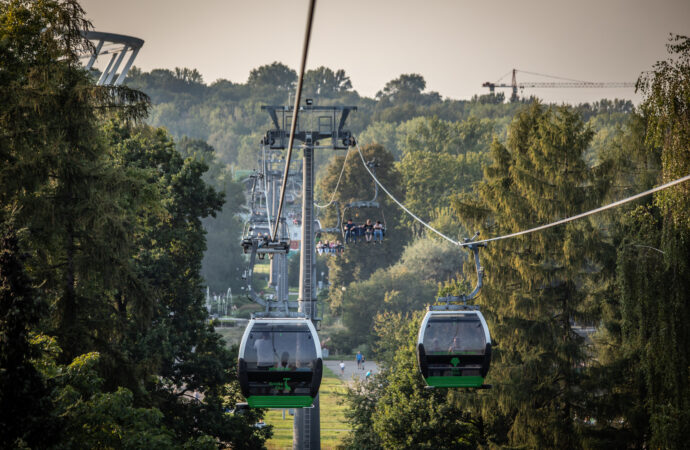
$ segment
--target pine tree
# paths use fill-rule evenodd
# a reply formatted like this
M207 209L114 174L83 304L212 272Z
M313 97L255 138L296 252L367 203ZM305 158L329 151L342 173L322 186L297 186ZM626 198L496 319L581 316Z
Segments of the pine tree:
M582 337L575 332L574 325L592 323L594 319L589 300L589 286L597 276L599 246L598 233L588 221L581 221L491 244L482 253L487 276L479 303L483 306L496 346L488 382L494 386L484 408L490 439L496 443L537 448L575 448L580 445L578 427L585 414L579 401L583 367L588 361ZM489 237L518 231L582 212L598 204L606 187L601 171L587 166L583 158L593 135L578 114L564 107L553 109L534 103L518 114L511 124L507 143L493 142L491 150L493 164L486 168L484 180L477 186L474 197L464 196L454 202L459 218L468 229L480 229L483 236Z
M105 292L117 284L128 257L127 236L130 232L128 220L135 211L138 182L131 174L120 172L110 158L101 138L99 118L108 110L116 107L128 119L140 119L148 104L146 95L123 88L97 87L91 77L79 64L79 55L90 48L80 31L90 27L79 4L75 0L39 1L15 0L3 3L1 26L3 71L0 93L0 126L2 138L0 203L22 205L16 223L29 229L31 239L26 243L34 256L28 264L36 279L44 283L43 290L52 310L50 324L63 349L62 358L66 363L94 346L106 347L105 339L90 330L110 331L113 325L106 302L102 301Z

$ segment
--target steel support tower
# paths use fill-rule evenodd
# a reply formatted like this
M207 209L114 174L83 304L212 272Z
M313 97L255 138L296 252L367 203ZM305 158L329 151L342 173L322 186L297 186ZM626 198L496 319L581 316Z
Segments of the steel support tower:
M279 167L285 160L275 157L276 150L268 150L268 157L263 160L264 165L262 169L265 177L267 191L266 194L266 204L272 220L278 220L276 218L280 196L280 178L282 174ZM269 285L275 289L276 296L276 300L288 302L288 284L287 261L287 255L282 253L277 253L270 259Z
M312 106L311 101L307 100L307 105L300 108L294 140L302 143L302 172L303 176L302 191L302 228L300 254L300 274L298 310L314 322L316 329L320 329L316 298L315 272L314 215L314 154L316 149L344 150L354 143L350 132L343 129L346 119L351 111L355 111L357 107L326 107ZM293 450L309 450L320 449L320 419L319 396L317 395L311 408L296 409L293 425ZM262 109L268 111L273 121L274 129L268 131L262 143L273 149L287 149L291 121L293 116L293 108L288 106L263 106ZM322 141L331 141L326 145L320 145Z

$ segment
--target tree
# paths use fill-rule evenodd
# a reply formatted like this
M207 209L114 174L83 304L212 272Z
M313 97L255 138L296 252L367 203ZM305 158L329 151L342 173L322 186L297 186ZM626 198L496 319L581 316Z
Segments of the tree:
M346 214L341 218L345 223L351 217L355 223L364 223L368 218L373 221L385 219L387 237L381 246L351 245L338 261L332 258L328 262L332 297L338 295L341 287L354 280L363 278L398 258L407 239L408 235L399 223L400 211L380 190L377 199L381 208L351 208L345 211L345 205L354 201L369 200L374 197L374 181L364 167L361 159L353 148L346 162L338 190L334 198L339 202L339 209L332 206L326 209L320 219L324 227L336 226L338 215ZM393 156L380 145L368 145L361 149L365 160L370 161L375 160L379 165L376 170L376 176L387 189L394 195L401 199L398 173L394 165ZM327 203L335 189L345 158L340 156L333 159L326 169L326 173L318 182L318 193L321 203ZM323 237L330 240L331 236ZM337 301L333 306L337 308Z
M43 283L42 296L52 305L54 314L47 323L61 342L65 363L85 352L95 336L88 331L95 329L107 330L113 326L106 302L99 301L103 293L121 281L122 272L128 265L129 248L124 237L130 232L129 219L136 214L145 188L135 175L121 172L110 158L101 138L99 118L116 108L125 120L140 120L148 107L147 96L129 89L97 86L79 64L79 53L89 48L80 31L89 27L77 2L72 0L36 2L18 0L3 4L0 34L5 44L1 50L7 69L2 71L0 128L2 132L1 176L4 181L0 192L0 205L18 205L16 220L18 228L26 227L31 237L25 244L32 257L26 264L38 283Z
M385 269L379 269L368 276L362 276L360 281L354 281L348 284L345 289L335 290L341 294L337 299L337 304L345 330L336 333L333 340L338 350L349 351L365 343L380 358L379 351L385 352L389 349L397 349L394 345L378 346L383 334L375 332L375 316L389 313L401 313L418 310L433 302L437 283L456 277L461 268L461 260L459 248L427 238L417 240L406 247L398 263Z
M188 84L203 84L203 78L201 74L196 69L182 68L176 67L174 71L174 75L176 79Z
M264 95L269 92L276 92L285 95L294 88L297 78L296 72L280 62L273 62L273 64L261 66L251 71L247 83L250 88L257 89L259 95Z
M215 149L203 141L184 138L175 145L185 159L190 157L208 166L209 170L205 173L203 178L206 183L213 186L215 190L224 194L224 203L221 211L214 217L208 217L202 220L203 226L206 233L207 250L204 254L201 273L204 280L212 292L223 293L230 287L239 292L241 280L239 270L244 267L245 261L241 253L237 251L237 245L241 238L242 222L239 214L244 211L245 200L244 187L241 182L233 180L229 169L223 166L217 161Z
M46 401L48 390L43 379L31 362L38 352L30 343L30 330L36 326L41 316L41 309L45 307L33 286L24 266L28 255L21 250L20 243L21 231L16 229L14 213L2 210L2 216L9 214L7 218L2 221L0 235L0 446L7 448L27 446L34 447L44 446L54 438L55 430L48 421L49 402Z
M397 95L419 95L426 87L426 82L422 75L416 74L403 74L396 79L390 81L384 86L383 90L378 92L376 95L377 98L388 97L394 97Z
M407 103L419 103L427 105L440 102L442 97L436 92L422 93L426 86L426 82L422 76L418 74L402 74L399 78L389 81L384 87L382 91L377 92L376 97L380 102L379 106L401 105Z
M201 219L218 211L223 198L203 181L204 162L182 158L165 131L136 126L148 108L147 96L127 88L99 87L78 62L80 53L90 48L80 31L90 28L76 0L42 1L15 0L0 4L0 55L3 62L0 113L0 203L3 222L14 209L13 222L3 243L1 316L17 353L9 351L0 363L16 365L2 382L18 389L16 375L26 376L21 389L33 389L25 405L29 413L40 407L36 420L48 415L42 435L37 437L33 420L8 425L8 441L19 446L31 443L45 448L98 447L152 447L230 445L236 448L260 448L271 431L258 431L248 422L261 414L252 411L247 418L234 418L224 413L227 404L240 396L232 390L234 358L206 322L199 272L205 243ZM203 402L188 401L189 391L203 393ZM37 298L50 305L35 316ZM11 236L26 228L19 248ZM28 357L42 378L38 379L26 363ZM16 412L16 420L26 414L9 407L3 413ZM28 350L25 341L30 332L33 337Z
M687 381L690 376L690 335L686 325L690 317L690 293L688 256L690 252L690 216L688 212L688 183L654 195L654 204L635 208L627 217L625 238L618 252L618 280L621 308L621 331L624 347L619 363L634 374L636 399L637 408L629 408L626 415L645 427L636 434L638 445L662 448L682 448L690 438L690 391ZM690 114L690 41L687 37L675 36L667 48L674 58L656 64L653 71L642 77L638 83L645 97L641 107L647 130L646 139L648 151L660 161L662 183L685 175L689 172Z
M237 389L229 395L227 384L236 383L235 359L225 347L221 337L206 323L207 314L201 287L201 262L205 248L204 233L201 219L215 214L222 206L222 196L203 182L202 177L208 166L200 159L190 157L184 159L164 130L147 127L133 128L115 126L111 129L110 140L120 158L126 162L126 167L146 170L151 183L157 185L165 209L153 211L139 218L145 226L136 241L137 283L122 287L116 295L119 313L124 317L134 314L138 305L132 302L142 295L153 300L145 320L138 322L128 321L121 345L132 358L124 361L134 371L152 371L157 377L144 385L147 391L139 393L163 413L163 422L179 442L211 436L221 442L241 448L260 447L270 431L262 431L251 427L247 420L229 416L223 410L241 398ZM204 396L203 401L190 401L195 392ZM186 152L192 148L187 142Z
M373 122L362 132L358 136L360 144L368 145L369 144L378 144L382 146L392 153L398 161L400 159L402 154L397 143L398 139L398 133L394 124L383 122Z
M439 220L439 226L443 221L442 216L450 217L445 210L449 205L448 199L457 194L469 191L472 185L482 177L482 169L488 162L488 150L491 140L492 126L490 122L471 118L462 122L450 122L433 117L416 119L407 123L413 124L412 129L407 132L401 145L403 154L400 169L405 181L406 205L425 221ZM418 234L426 233L425 228L410 218L405 218L405 222ZM443 226L455 236L459 232L459 226L448 223Z
M307 71L304 76L304 97L331 98L335 97L352 89L352 85L350 79L342 69L334 71L324 66L321 66L316 69Z
M346 440L347 448L463 449L478 448L480 431L475 420L469 414L466 407L448 390L427 390L417 366L414 348L419 324L423 315L418 314L378 314L376 320L377 346L383 368L382 372L366 382L356 383L348 389L346 399L351 409L345 414L353 428Z
M573 329L574 323L593 323L596 319L592 289L601 273L598 263L603 246L597 231L589 222L580 221L493 244L481 252L487 275L479 302L483 307L497 347L489 376L494 387L483 409L491 440L497 444L522 445L533 447L572 448L580 446L579 418L588 415L579 400L584 376L581 368L591 360L583 345L583 339ZM598 205L607 186L606 167L589 168L583 159L592 135L578 115L564 107L554 110L535 103L520 112L512 123L506 145L495 141L491 147L492 164L485 169L485 179L477 185L474 194L460 197L454 202L459 218L469 230L478 227L485 236L501 235L576 214Z

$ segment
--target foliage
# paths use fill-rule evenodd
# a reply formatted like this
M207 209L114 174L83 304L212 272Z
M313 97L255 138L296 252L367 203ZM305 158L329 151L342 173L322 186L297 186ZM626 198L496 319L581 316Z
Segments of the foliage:
M376 328L381 347L385 347L387 352L380 361L384 369L380 375L375 375L367 382L356 383L348 391L346 399L350 406L347 417L353 427L347 441L348 448L389 448L468 449L477 447L480 435L477 425L462 402L457 401L448 390L427 390L418 369L414 350L421 314L412 316L399 314L379 314L376 319Z
M206 165L208 169L203 178L206 183L212 186L216 191L224 194L224 203L221 210L213 217L204 218L202 222L206 235L207 249L203 257L201 273L207 286L209 286L212 292L225 293L229 287L239 292L241 285L241 279L239 275L245 264L242 253L237 251L237 243L241 238L242 223L239 214L245 211L245 204L244 185L239 181L234 181L228 168L217 162L215 149L203 141L183 137L176 145L183 158L192 158Z
M614 386L632 393L634 400L620 406L619 412L630 424L630 429L623 429L636 445L663 448L681 448L690 438L690 416L690 391L687 382L690 376L690 336L686 325L690 317L688 275L688 264L690 225L687 214L687 186L682 185L657 194L653 204L635 208L626 217L623 240L618 250L617 281L620 306L620 329L614 329L622 344L622 354L610 361L628 376ZM660 181L668 181L688 173L688 160L690 89L688 71L690 56L690 39L677 36L672 39L668 49L677 58L656 64L653 72L642 77L639 84L645 96L642 109L647 128L646 141L649 159L656 160L656 166L661 168Z
M21 230L16 230L14 212L10 212L8 218L2 222L2 230L0 238L0 446L4 448L27 446L43 446L49 442L54 431L47 423L46 403L47 387L39 373L31 362L37 353L30 341L30 329L35 327L40 317L41 308L45 307L33 286L24 266L27 256L20 247Z
M479 300L498 346L489 376L495 387L484 407L484 416L491 428L505 429L506 434L490 436L492 441L535 447L575 447L579 445L578 418L586 414L579 401L583 376L581 369L590 359L582 338L573 329L575 324L595 323L592 290L588 289L601 275L599 263L602 245L596 229L586 222L580 221L489 246L482 254L487 275L483 292ZM456 199L455 207L461 220L491 236L514 232L590 209L599 203L607 185L606 166L589 168L583 158L592 136L579 115L565 108L551 109L536 103L526 108L513 120L506 145L495 141L492 145L493 164L486 168L484 180L477 185L475 197L466 196Z
M342 69L335 71L323 66L321 66L316 69L306 71L304 78L303 94L306 98L311 97L315 97L320 100L336 97L352 89L352 84L350 79Z
M42 364L50 369L44 372L48 382L53 388L51 398L53 402L53 418L60 426L60 436L59 443L55 445L56 449L81 447L96 448L123 448L132 449L144 447L158 449L171 448L173 444L171 433L162 426L161 421L163 415L156 408L138 408L133 406L133 395L128 389L120 388L111 393L101 391L103 381L95 370L100 356L96 353L81 355L65 366L55 364L47 353ZM37 342L43 341L48 346L52 345L44 338L38 337ZM59 352L59 348L52 347L51 352Z
M380 358L398 346L386 344L387 340L381 338L381 333L375 321L378 314L402 313L418 310L433 302L437 282L455 277L461 270L461 259L459 250L450 245L429 239L420 239L407 246L398 263L388 268L376 270L367 280L349 283L345 288L335 292L341 294L336 298L345 329L332 337L337 350L348 352L353 350L357 345L364 343L375 352L375 357ZM334 303L334 290L331 290L331 306Z
M374 222L380 220L386 227L386 238L381 245L367 244L361 241L356 245L348 245L346 252L338 258L329 258L328 264L333 306L338 309L338 300L333 298L344 285L355 279L365 279L368 275L398 259L408 234L400 225L400 210L380 192L376 200L380 204L380 208L346 208L347 204L354 201L371 200L374 196L374 181L364 167L361 158L354 148L345 162L343 157L337 157L326 167L326 172L318 182L319 203L328 203L342 170L342 177L334 199L338 202L338 207L332 206L324 210L320 220L324 227L335 227L340 214L343 224L352 218L354 223L363 224L368 218ZM393 156L380 145L371 145L361 148L364 160L377 162L376 176L395 196L401 197L398 185L399 176L394 164ZM324 236L323 239L331 240L334 236ZM334 238L342 241L341 235Z
M662 180L666 182L682 177L690 173L690 38L676 35L672 37L668 46L669 53L675 58L667 61L656 62L653 70L640 78L638 85L646 97L640 109L648 122L647 142L650 148L661 148ZM690 227L689 199L690 193L688 185L685 184L658 194L656 198L664 214L671 216L676 225L686 229Z
M26 396L26 405L7 394L0 399L15 419L1 423L8 433L5 442L49 448L102 447L206 448L219 445L250 448L261 447L270 432L257 430L250 425L261 413L240 420L224 413L228 402L241 398L232 388L234 359L205 320L200 272L205 243L201 219L219 211L223 197L203 181L204 161L182 157L165 131L136 125L149 106L145 94L126 88L100 88L78 64L79 55L90 48L80 31L90 27L76 1L14 1L0 3L0 53L3 62L0 113L0 175L3 181L0 196L3 231L1 318L11 352L3 353L0 363L14 368L2 372L0 391ZM187 85L201 85L202 81L194 72L179 71L174 75ZM45 432L38 433L36 421L44 422ZM26 344L29 331L40 338ZM202 396L202 401L190 401L193 392Z

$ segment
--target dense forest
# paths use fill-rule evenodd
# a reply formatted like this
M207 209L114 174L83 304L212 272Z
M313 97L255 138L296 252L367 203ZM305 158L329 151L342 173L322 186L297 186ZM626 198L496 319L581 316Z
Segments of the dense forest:
M220 80L207 84L196 69L130 70L125 87L98 87L78 60L90 46L78 32L91 26L76 0L10 0L0 4L0 448L262 448L272 429L252 426L264 413L231 414L234 403L242 400L236 378L236 348L227 346L209 323L203 292L239 291L245 260L239 244L246 193L238 173L256 168L260 140L271 124L261 105L284 105L294 94L297 72L277 61L252 70L246 82ZM476 279L466 252L427 231L380 192L380 215L388 229L382 246L350 245L342 256L318 258L330 284L320 295L326 311L320 336L334 353L347 355L360 350L378 361L383 370L370 381L352 385L345 399L351 428L345 448L684 448L690 440L690 267L689 186L684 184L598 215L541 232L490 244L481 254L487 277L479 300L495 344L488 391L427 390L415 363L414 343L423 312L436 296L466 293ZM615 99L577 105L546 105L534 97L508 103L501 93L455 101L428 90L422 74L403 74L385 84L373 99L359 95L344 70L319 67L305 73L304 95L320 105L350 105L359 108L347 121L366 159L378 161L377 176L394 196L435 228L456 239L481 231L483 238L507 234L583 212L690 173L690 39L675 35L668 43L669 56L640 77L641 105ZM370 198L375 187L355 150L317 157L318 202L328 203L343 172L335 198L340 204ZM334 227L343 211L334 206L321 211L320 221ZM297 284L295 258L290 260L290 278ZM576 331L583 326L597 331L586 336Z

